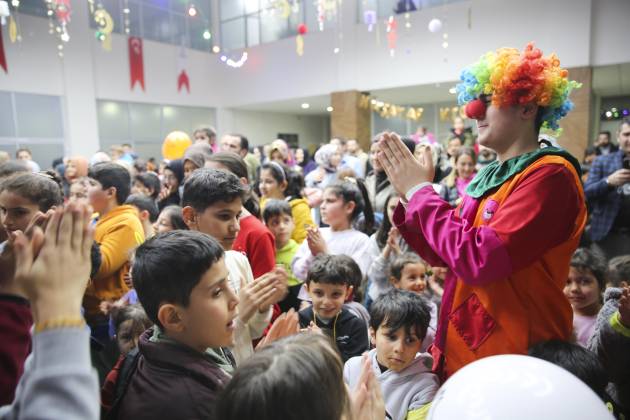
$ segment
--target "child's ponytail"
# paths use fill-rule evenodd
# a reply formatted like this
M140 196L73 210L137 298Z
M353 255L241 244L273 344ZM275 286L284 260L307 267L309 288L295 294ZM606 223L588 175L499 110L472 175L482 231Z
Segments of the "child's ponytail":
M374 214L366 187L363 180L347 177L342 181L333 184L326 188L331 191L336 195L342 198L345 203L352 201L355 205L350 221L352 226L356 229L368 235L373 234L375 221Z

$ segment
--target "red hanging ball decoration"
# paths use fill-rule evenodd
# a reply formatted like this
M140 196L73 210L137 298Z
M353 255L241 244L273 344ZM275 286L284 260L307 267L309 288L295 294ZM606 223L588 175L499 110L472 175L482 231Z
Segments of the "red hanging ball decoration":
M487 108L485 102L480 99L475 99L467 104L465 108L465 112L467 117L471 119L481 120L485 118Z
M300 35L302 35L306 34L308 29L306 25L307 24L302 23L298 25L297 30Z

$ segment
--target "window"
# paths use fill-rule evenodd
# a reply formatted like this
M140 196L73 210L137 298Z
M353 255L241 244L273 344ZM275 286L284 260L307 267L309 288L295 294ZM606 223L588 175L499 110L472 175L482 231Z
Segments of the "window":
M376 11L378 18L386 18L391 15L409 13L427 8L442 6L446 4L463 2L467 0L364 0L357 3L359 12L357 18L359 23L364 23L365 16L365 12L370 11Z
M182 45L189 48L210 52L213 43L208 34L212 32L210 22L210 0L197 0L193 2L189 0L94 0L98 8L99 4L108 11L114 22L114 32L123 34L125 17L129 19L129 35L138 36L149 40L176 45ZM190 16L188 11L192 4L197 12L196 16ZM97 25L90 15L90 26L96 30ZM128 9L128 17L125 12L125 5Z
M0 150L7 151L13 159L17 149L21 147L28 147L33 152L33 158L44 169L50 167L52 158L64 156L64 132L62 106L62 98L57 96L31 94L0 91Z
M153 104L131 103L106 100L97 100L97 110L98 126L101 149L106 150L113 144L130 143L141 157L147 158L151 157L160 158L163 139L172 131L179 130L186 132L192 138L192 134L195 129L204 126L215 125L215 110L211 108L206 108ZM2 108L2 99L0 95L0 111Z
M312 32L317 29L317 8L312 0L289 0L285 1L269 0L220 0L220 20L222 49L226 51L250 47L263 43L271 42L297 35L297 29L300 23L306 23ZM326 28L336 24L334 18L326 22Z

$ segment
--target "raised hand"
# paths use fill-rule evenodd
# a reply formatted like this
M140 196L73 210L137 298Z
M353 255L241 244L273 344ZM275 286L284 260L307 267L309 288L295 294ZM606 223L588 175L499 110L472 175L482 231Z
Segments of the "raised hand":
M256 347L257 350L281 338L296 334L300 331L299 324L299 318L297 313L292 307L288 312L281 314L274 322L265 337L260 341Z
M367 354L363 354L362 367L360 378L356 386L351 395L351 402L353 413L353 417L357 419L374 420L382 420L385 416L385 406L378 380L377 380Z
M322 236L320 230L316 227L310 226L306 228L307 234L306 241L307 239L307 244L313 256L316 256L320 254L327 254L328 252L325 240Z
M90 218L92 211L89 207L81 204L72 203L63 208L56 209L48 219L45 234L39 226L33 226L32 239L20 232L16 234L13 242L15 255L15 279L31 304L35 321L39 323L58 318L80 316L80 310L85 289L89 279L91 264L90 251L93 238L93 230L90 226Z
M384 169L390 182L401 197L405 197L405 194L413 187L423 182L432 182L435 174L435 170L432 158L432 153L430 147L426 147L420 156L418 161L401 140L397 134L393 133L384 133L379 142L379 150L377 155L377 159Z

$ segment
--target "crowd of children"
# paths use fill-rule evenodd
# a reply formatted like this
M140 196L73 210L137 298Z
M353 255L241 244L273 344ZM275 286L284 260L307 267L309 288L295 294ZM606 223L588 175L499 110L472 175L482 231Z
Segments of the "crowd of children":
M477 140L460 119L443 145L425 134L402 139L392 133L379 133L365 154L355 141L335 139L319 148L311 162L303 149L297 153L281 140L274 140L255 156L243 135L227 134L219 141L211 128L196 130L196 142L182 158L158 164L138 158L129 146L88 159L73 156L46 173L20 162L0 164L0 406L0 418L37 417L91 419L215 418L220 419L427 419L445 381L483 357L504 354L525 354L557 364L586 384L618 419L630 415L630 254L609 259L596 249L578 246L588 217L577 161L565 151L554 147L538 148L540 126L554 127L571 106L567 96L574 85L556 62L529 44L523 52L504 48L483 58L464 73L458 92L470 118L478 121ZM515 67L525 74L540 67L547 73L532 75L533 83L543 83L525 99L519 86L497 85Z

